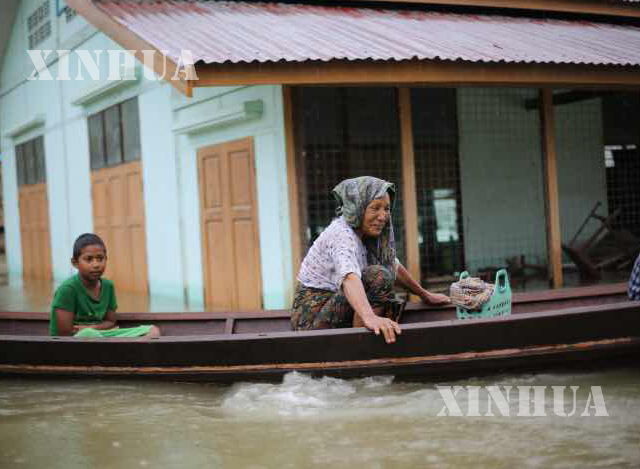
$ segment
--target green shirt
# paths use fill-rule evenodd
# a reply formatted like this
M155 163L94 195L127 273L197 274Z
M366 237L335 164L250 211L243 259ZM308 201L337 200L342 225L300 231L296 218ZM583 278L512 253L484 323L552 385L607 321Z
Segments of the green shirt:
M51 307L50 320L50 335L55 336L57 334L55 309L62 309L74 313L74 324L95 324L103 321L106 313L110 310L116 311L118 306L115 295L115 290L113 284L109 279L101 278L101 286L99 299L95 300L88 292L81 280L78 273L63 282L56 290Z

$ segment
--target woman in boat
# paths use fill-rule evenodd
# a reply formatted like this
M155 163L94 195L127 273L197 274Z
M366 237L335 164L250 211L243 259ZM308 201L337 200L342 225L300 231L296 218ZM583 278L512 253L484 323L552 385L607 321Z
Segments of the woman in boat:
M394 184L374 177L365 176L342 181L331 191L338 203L337 216L313 244L302 263L298 277L291 318L293 329L298 330L364 326L378 334L382 333L387 343L392 343L401 331L398 323L387 317L395 298L393 287L396 282L418 296L426 303L435 304L450 303L447 296L428 292L417 283L396 257L395 244L391 215L395 194Z

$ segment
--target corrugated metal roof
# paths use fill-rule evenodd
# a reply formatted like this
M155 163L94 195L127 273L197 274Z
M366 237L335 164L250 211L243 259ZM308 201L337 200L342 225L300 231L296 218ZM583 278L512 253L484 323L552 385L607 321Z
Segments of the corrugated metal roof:
M215 63L267 62L347 59L352 60L458 60L474 62L539 63L611 65L640 65L640 27L580 21L434 12L304 5L194 0L190 1L160 0L140 2L125 0L102 0L95 3L117 21L160 50L167 50L170 57L176 61L182 49L190 50L196 62Z

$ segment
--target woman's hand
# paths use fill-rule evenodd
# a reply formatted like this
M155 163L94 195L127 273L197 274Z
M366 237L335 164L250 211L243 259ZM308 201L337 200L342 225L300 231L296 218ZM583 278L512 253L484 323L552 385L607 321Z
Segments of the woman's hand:
M396 281L402 286L403 286L413 293L420 297L424 303L435 305L446 305L450 303L450 298L443 294L437 294L429 292L422 287L418 282L414 280L410 274L402 264L398 264Z
M387 318L377 316L371 307L367 297L362 283L360 277L353 273L350 273L345 276L342 286L345 296L354 310L354 327L359 327L363 326L372 331L377 335L382 333L387 343L391 343L395 342L395 335L401 333L399 325L395 322Z
M423 293L420 296L423 302L433 305L445 305L450 303L451 301L449 297L443 294L431 293L423 289Z
M386 342L391 343L395 342L395 336L401 334L400 326L395 322L387 318L377 316L373 314L362 318L364 325L367 329L372 330L377 336L382 332Z

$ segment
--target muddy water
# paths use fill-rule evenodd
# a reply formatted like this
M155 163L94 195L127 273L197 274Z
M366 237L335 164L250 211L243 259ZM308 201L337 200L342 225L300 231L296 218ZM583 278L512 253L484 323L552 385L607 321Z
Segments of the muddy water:
M52 282L30 280L27 284L19 281L9 284L0 284L0 311L11 312L49 312L55 288ZM117 292L118 310L122 312L195 312L204 310L201 304L191 304L181 299L162 296L149 296L125 292Z
M636 369L619 369L599 372L572 374L508 375L438 384L480 387L479 416L437 416L446 406L435 384L394 382L393 377L375 377L357 380L315 379L296 373L288 374L280 384L244 383L228 386L205 384L106 381L64 381L0 380L0 468L106 468L295 467L504 468L640 467L640 372ZM519 416L519 395L512 391L503 416L493 404L493 417L487 415L487 393L484 386L497 385L506 396L505 386L547 386L543 408L545 416ZM571 418L555 415L551 386L576 386L575 411ZM597 416L591 386L600 386L608 416ZM468 394L465 387L455 396L463 414L468 414ZM573 407L573 396L567 387L563 412L569 414Z

